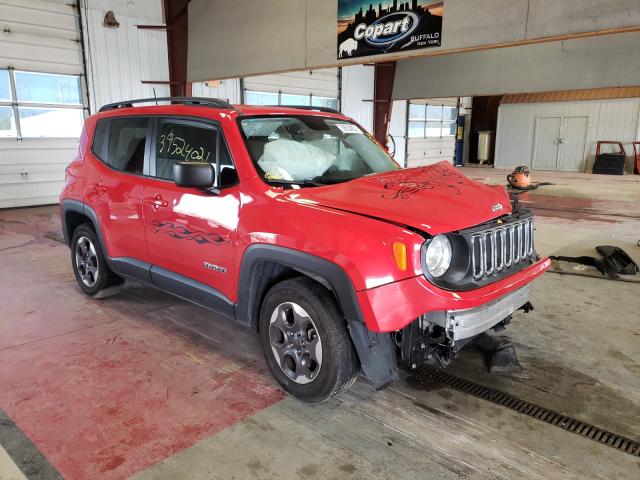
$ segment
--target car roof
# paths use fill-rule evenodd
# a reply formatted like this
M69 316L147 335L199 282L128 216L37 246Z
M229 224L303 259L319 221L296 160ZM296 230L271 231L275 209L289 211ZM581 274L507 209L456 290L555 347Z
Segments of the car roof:
M337 110L325 107L307 106L281 106L233 105L224 100L214 98L198 97L165 97L161 98L150 98L117 102L105 105L99 111L99 116L140 115L157 115L177 113L184 115L207 117L217 116L221 113L233 114L237 116L280 115L296 115L327 116L337 118L347 118Z

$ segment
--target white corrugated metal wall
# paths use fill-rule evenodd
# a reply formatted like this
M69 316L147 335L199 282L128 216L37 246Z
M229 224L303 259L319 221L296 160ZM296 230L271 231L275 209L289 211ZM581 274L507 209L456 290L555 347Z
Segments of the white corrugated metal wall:
M583 154L584 160L576 171L589 171L593 166L597 140L611 140L624 142L628 157L633 151L629 143L640 139L640 99L632 99L516 104L504 104L499 108L496 144L495 167L508 168L521 164L534 165L534 146L536 122L538 118L558 117L567 118L588 117L585 148ZM631 171L631 157L628 158L628 171Z
M4 32L0 37L0 69L13 68L20 70L73 75L81 75L83 68L80 38L77 26L77 14L74 3L67 0L33 0L26 2L19 0L3 0L0 4L0 29ZM64 169L74 155L77 143L76 138L25 138L19 142L15 138L0 138L0 208L56 202L64 179Z
M227 101L232 104L237 104L241 103L240 83L240 79L229 79L220 81L212 82L210 86L209 82L194 82L192 85L192 95L198 97L204 97L219 98Z
M354 119L363 127L371 133L373 130L373 108L374 88L374 70L373 66L361 65L342 67L341 82L342 95L341 108L342 113Z
M170 96L169 86L160 84L152 85L140 83L144 81L169 81L166 32L159 30L137 29L137 25L157 25L163 23L163 12L161 0L138 0L134 2L117 2L102 0L82 0L84 32L87 61L87 78L89 86L91 111L95 113L103 104L128 99ZM114 11L115 17L120 24L119 28L106 28L103 24L105 13L109 10Z
M453 163L455 155L455 136L441 136L443 137L409 138L407 144L407 167L412 167L433 164L443 160ZM458 103L458 97L453 97L449 98L435 98L422 101L415 101L409 102L438 106L443 106L456 107Z
M407 112L408 102L404 100L398 100L393 102L392 107L391 120L389 126L389 135L392 136L395 143L395 150L394 159L402 166L406 166L407 158L406 159L407 139Z
M308 95L337 98L338 96L338 68L329 68L331 69L297 71L279 74L273 74L249 77L245 78L244 83L245 91L250 91L274 93L284 93L296 95Z

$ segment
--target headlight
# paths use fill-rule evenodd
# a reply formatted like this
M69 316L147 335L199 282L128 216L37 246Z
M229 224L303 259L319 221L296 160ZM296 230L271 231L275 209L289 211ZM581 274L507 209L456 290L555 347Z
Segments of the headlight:
M427 269L432 276L436 278L443 276L447 271L451 263L452 257L452 250L451 243L445 235L437 235L431 239L431 240L427 246L425 254L425 261Z

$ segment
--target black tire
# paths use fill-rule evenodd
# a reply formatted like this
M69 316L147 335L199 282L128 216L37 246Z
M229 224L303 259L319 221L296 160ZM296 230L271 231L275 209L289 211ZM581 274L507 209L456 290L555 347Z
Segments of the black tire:
M85 294L91 297L95 297L109 289L118 285L122 284L124 280L113 272L108 266L105 260L101 247L94 229L90 224L86 223L76 228L73 234L71 242L71 259L73 271L79 286ZM78 264L76 252L80 241L84 246L88 245L87 240L90 242L90 251L91 263L95 265L95 275L92 281L86 284L87 275L83 274L84 266Z
M300 400L311 402L322 402L348 389L354 382L360 366L346 326L346 321L340 312L332 295L325 287L306 277L298 277L280 282L271 288L266 295L262 304L259 321L260 336L266 360L275 378L286 391ZM306 311L313 324L321 342L321 363L315 377L305 384L296 383L280 366L277 355L272 348L270 333L272 315L279 307L290 302L295 303ZM284 336L285 342L289 338Z

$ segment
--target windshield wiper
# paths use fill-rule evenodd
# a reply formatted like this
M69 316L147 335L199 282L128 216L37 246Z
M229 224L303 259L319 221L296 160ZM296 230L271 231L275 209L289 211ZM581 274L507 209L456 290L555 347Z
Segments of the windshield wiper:
M345 183L362 177L325 177L319 176L321 177L316 177L311 181L318 182L324 185L328 185L341 183Z
M323 186L326 184L313 180L296 180L274 179L266 179L266 183L267 182L272 185L290 185L288 186L294 185L306 187L316 187Z

